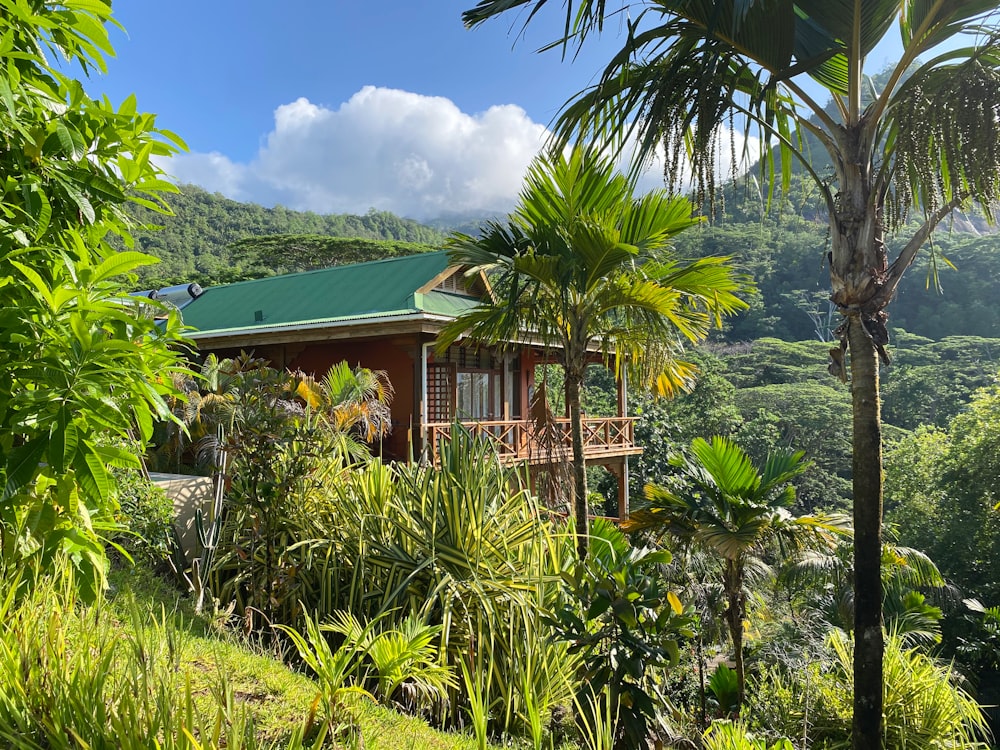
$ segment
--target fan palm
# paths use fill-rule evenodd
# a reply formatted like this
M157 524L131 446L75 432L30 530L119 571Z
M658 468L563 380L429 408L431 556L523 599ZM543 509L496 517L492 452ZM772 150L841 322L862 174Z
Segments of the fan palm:
M740 121L759 128L762 172L774 186L779 161L782 184L790 183L792 159L798 157L826 204L829 214L831 298L843 316L840 347L831 351L835 370L846 380L845 352L849 348L854 430L853 457L856 617L854 748L880 748L882 635L880 578L882 491L879 386L876 352L886 359L886 309L903 275L935 227L954 209L976 199L988 212L1000 194L1000 37L987 18L999 4L982 0L642 0L637 17L629 20L626 41L595 84L565 107L556 128L562 138L599 136L621 143L633 135L643 158L663 147L671 180L680 177L679 158L687 148L699 187L712 193L722 126ZM605 0L566 0L565 44L585 41L614 10ZM866 58L896 23L902 47L901 57L877 86L866 74ZM470 27L512 8L530 7L529 22L548 0L482 0L463 17ZM902 226L910 207L921 208L919 224L892 261L886 247L887 233ZM809 134L830 160L829 170L812 166L802 134ZM819 84L832 98L829 111L813 98L808 86Z
M441 352L461 336L502 347L528 337L550 346L565 371L565 399L571 423L575 521L579 553L584 558L587 550L588 512L580 398L586 367L596 351L618 368L629 366L632 376L666 394L692 385L696 368L680 358L685 342L700 341L721 317L747 306L736 296L748 283L728 266L725 258L705 258L685 264L673 259L667 250L670 237L695 224L689 202L658 191L636 198L628 180L616 171L609 160L579 147L566 156L555 154L539 157L530 167L517 209L506 222L488 222L479 238L458 234L449 241L451 262L490 271L494 299L462 316L444 329L437 344Z
M744 450L726 438L715 435L710 442L698 437L691 445L691 455L678 454L669 461L678 468L685 488L677 491L654 485L646 486L647 506L633 513L623 526L628 531L656 528L705 550L722 561L722 582L727 602L724 616L732 643L738 681L738 702L742 704L745 692L745 675L743 659L743 625L746 615L745 581L748 568L764 552L775 546L783 553L818 543L831 543L833 533L845 530L844 524L831 517L810 516L794 517L788 509L795 497L795 489L789 482L808 468L802 452L770 454L763 467L756 466Z

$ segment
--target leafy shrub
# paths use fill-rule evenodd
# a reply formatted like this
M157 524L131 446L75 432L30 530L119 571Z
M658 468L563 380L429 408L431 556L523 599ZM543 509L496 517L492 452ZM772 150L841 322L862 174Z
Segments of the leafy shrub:
M918 650L905 648L902 636L890 634L885 643L883 694L885 747L891 749L926 750L986 750L987 729L981 707L958 685L951 669ZM840 631L833 631L827 642L828 655L832 668L825 670L818 663L798 672L783 674L776 670L765 670L757 687L754 705L748 715L753 716L759 725L790 736L806 736L813 748L837 748L850 746L852 704L853 642Z
M353 685L349 681L357 666L356 658L357 652L355 648L332 649L323 635L321 626L306 614L304 618L304 633L283 625L277 625L291 640L304 664L313 672L319 685L319 689L306 724L311 729L319 715L321 726L329 730L331 736L337 742L345 742L356 746L360 738L358 723L353 709L356 697L372 697L362 687Z
M212 532L218 550L203 557L212 561L208 576L213 594L225 605L234 605L252 630L267 632L273 623L299 624L302 614L299 602L310 597L302 587L310 582L297 574L296 546L326 532L312 524L302 510L302 501L312 490L313 477L325 468L335 473L369 455L363 440L378 439L388 428L388 403L392 392L382 373L338 364L321 380L268 367L265 362L248 356L219 360L210 354L202 370L203 383L200 389L192 383L185 386L187 400L173 403L190 431L175 431L161 446L160 458L177 459L197 447L197 455L221 475L226 485L225 501ZM192 586L201 594L202 579L195 573Z
M675 594L666 588L656 566L672 559L668 551L631 547L623 533L607 521L598 519L592 526L591 555L571 573L567 573L568 596L556 613L554 624L558 636L570 644L570 653L581 655L576 700L586 735L599 726L608 731L606 718L615 717L611 730L615 748L642 747L649 739L651 726L667 705L652 680L655 672L676 663L679 657L678 638L692 635L689 626L692 620Z
M123 438L138 428L140 438L149 439L153 417L165 414L164 396L171 392L169 375L179 370L180 321L172 314L158 323L149 312L154 303L141 307L125 293L131 271L156 259L135 251L116 252L107 239L129 239L126 206L137 202L162 212L161 192L170 188L155 163L176 151L177 136L155 129L155 117L137 111L134 97L117 107L106 98L93 100L69 73L78 64L84 73L105 69L105 55L113 56L106 25L114 24L109 3L19 5L5 4L0 17L0 37L4 38L3 106L0 110L0 130L4 145L0 152L0 279L0 474L4 487L0 501L0 563L8 570L74 572L82 596L93 600L105 583L106 561L103 537L114 508L114 480L108 466L139 468L136 457L104 441L107 437ZM28 576L19 579L24 590L31 588ZM55 560L72 561L56 567Z
M155 564L164 560L169 556L174 543L173 534L174 511L172 502L161 489L147 479L142 472L134 470L120 470L115 472L118 483L118 517L126 532L115 536L113 541L123 547L135 561Z

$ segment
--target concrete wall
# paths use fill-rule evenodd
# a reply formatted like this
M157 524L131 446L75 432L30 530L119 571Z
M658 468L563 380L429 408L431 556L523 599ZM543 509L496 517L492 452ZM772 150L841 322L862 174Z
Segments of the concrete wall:
M205 477L173 474L151 473L150 477L155 484L162 489L173 502L175 527L187 560L190 562L202 554L195 525L195 510L201 508L206 524L211 512L213 496L213 483L211 477Z

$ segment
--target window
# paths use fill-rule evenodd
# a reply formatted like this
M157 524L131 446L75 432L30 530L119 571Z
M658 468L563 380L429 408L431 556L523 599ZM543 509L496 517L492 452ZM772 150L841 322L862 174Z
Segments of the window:
M501 373L492 370L486 371L460 370L457 374L457 415L460 420L487 420L499 418L501 410Z

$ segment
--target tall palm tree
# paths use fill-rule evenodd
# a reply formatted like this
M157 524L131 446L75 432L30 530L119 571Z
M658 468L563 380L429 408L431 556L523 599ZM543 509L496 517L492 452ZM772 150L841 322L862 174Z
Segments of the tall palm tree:
M855 547L855 685L853 747L866 750L880 747L882 630L880 578L882 493L882 445L877 354L886 359L886 309L903 275L934 228L954 209L975 199L988 212L1000 194L1000 35L988 17L999 5L985 0L638 0L627 23L626 41L596 83L564 108L556 128L562 138L599 136L622 144L631 135L640 146L639 163L661 146L668 159L668 174L675 182L681 155L687 150L698 186L711 192L719 176L715 171L723 126L744 122L759 129L762 174L772 182L790 183L792 159L798 157L826 204L829 213L831 298L841 312L840 346L830 352L843 378L849 368L853 402L853 464ZM565 44L584 43L621 4L599 0L565 0ZM866 74L866 58L895 24L902 44L902 55L878 86ZM529 22L548 0L482 0L462 17L471 26L511 9L528 7ZM910 208L917 208L919 223L891 261L885 244L888 233L903 226ZM807 133L830 160L829 168L814 167L804 146ZM811 96L809 83L824 88L833 101L829 110ZM965 39L965 47L941 51L944 43L951 47ZM955 39L965 31L979 36Z
M762 467L756 466L744 450L725 437L715 436L710 442L696 437L691 446L691 455L677 454L669 462L680 470L683 489L677 491L654 485L646 487L647 506L633 513L622 527L627 531L655 528L701 548L722 560L722 583L727 603L724 617L731 639L738 681L738 705L742 705L745 692L745 674L743 658L743 625L746 615L745 581L749 565L758 563L763 553L775 548L786 556L791 552L817 543L830 544L834 533L845 531L847 526L837 518L816 516L793 517L788 508L795 500L795 489L789 482L809 467L802 452L770 454Z
M586 557L588 525L587 489L580 398L587 364L597 351L618 369L628 367L634 377L666 394L692 386L696 368L680 358L684 343L702 340L721 317L747 306L736 296L748 283L720 258L707 258L680 264L669 253L669 238L696 223L687 200L669 198L663 190L635 198L630 182L615 170L611 161L588 149L576 148L568 156L557 153L538 157L529 169L517 208L506 222L487 222L480 238L458 234L449 241L451 262L489 271L494 299L462 316L444 329L437 343L440 352L462 336L503 347L528 337L550 346L565 371L565 399L571 423L575 523L579 556Z

